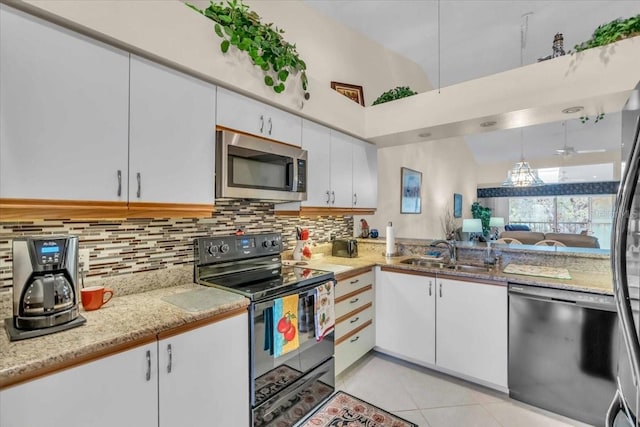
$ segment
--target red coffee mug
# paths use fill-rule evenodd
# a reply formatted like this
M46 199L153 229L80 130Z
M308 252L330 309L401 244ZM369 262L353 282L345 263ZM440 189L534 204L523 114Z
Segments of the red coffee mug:
M113 290L102 286L90 286L92 287L81 288L81 298L83 307L87 311L95 310L99 309L102 305L106 304L112 298L113 294ZM105 295L107 295L106 301L105 299Z

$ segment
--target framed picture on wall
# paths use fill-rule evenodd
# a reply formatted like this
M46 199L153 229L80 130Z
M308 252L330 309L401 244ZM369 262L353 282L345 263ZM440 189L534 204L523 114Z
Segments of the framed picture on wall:
M401 170L401 213L405 214L417 214L421 213L421 179L422 173L417 171L402 167Z
M363 87L358 85L343 83L332 81L330 84L331 88L352 100L360 105L364 106L364 102Z
M454 193L453 208L453 214L454 218L461 218L462 216L462 195L457 193Z

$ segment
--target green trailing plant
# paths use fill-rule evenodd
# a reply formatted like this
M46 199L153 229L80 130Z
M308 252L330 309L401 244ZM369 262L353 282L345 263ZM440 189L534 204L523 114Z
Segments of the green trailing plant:
M471 206L472 217L475 219L480 219L482 224L483 234L484 236L488 236L490 232L490 220L492 209L488 207L484 207L478 202L474 202Z
M418 93L405 86L399 86L394 89L387 91L382 94L374 101L372 105L375 105L387 102L417 94Z
M640 35L640 14L626 19L620 18L598 27L594 32L590 39L575 46L575 50L579 52L591 48L606 45L618 41L622 39Z
M594 117L594 124L604 119L605 113L600 113ZM582 116L578 118L581 120L579 121L584 124L588 122L590 120L589 116Z
M285 83L290 76L300 73L301 85L307 100L309 96L307 91L308 81L306 74L306 64L300 57L296 49L296 45L288 43L283 37L284 30L277 28L271 23L263 24L259 15L240 0L230 0L225 3L211 1L210 6L202 10L191 4L186 5L215 22L214 29L216 34L223 39L219 47L223 53L227 53L231 46L247 53L254 65L262 69L265 73L264 80L265 85L272 87L277 94L285 91Z

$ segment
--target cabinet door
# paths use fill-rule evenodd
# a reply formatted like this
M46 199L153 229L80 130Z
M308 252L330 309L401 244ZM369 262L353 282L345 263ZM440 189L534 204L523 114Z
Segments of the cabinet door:
M249 380L248 315L243 314L159 341L159 395L160 427L171 427L215 425L224 426L249 426Z
M271 139L300 147L302 143L302 121L301 117L295 115L278 109L277 108L268 106L266 111L267 121L265 128L265 136Z
M493 285L438 278L437 318L437 351L436 360L438 366L507 388L507 323L508 319L507 290L506 286Z
M351 138L343 133L331 130L331 207L337 207L348 208L352 207L352 159L353 151Z
M353 208L377 208L377 146L353 138Z
M217 125L259 136L264 136L267 123L267 119L265 109L262 103L223 88L217 88L216 123Z
M399 356L423 363L435 364L435 279L431 277L421 276L391 272L380 271L376 276L375 301L376 336L376 346Z
M100 43L2 5L0 9L0 131L0 197L7 198L121 201L127 200L128 98L129 57L127 53Z
M329 128L304 119L302 126L302 132L303 138L302 147L308 151L307 174L307 200L301 203L303 206L326 207L330 206L330 193L331 153L331 132Z
M215 102L215 86L137 57L132 57L131 61L129 197L129 202L147 202L213 204L214 200Z
M158 385L156 342L110 356L26 383L3 390L0 394L0 425L4 427L23 426L108 427L119 426L158 427L157 389Z

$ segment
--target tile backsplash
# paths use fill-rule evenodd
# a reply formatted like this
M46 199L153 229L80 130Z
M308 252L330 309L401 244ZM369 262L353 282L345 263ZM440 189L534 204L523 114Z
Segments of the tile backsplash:
M0 288L12 286L11 247L13 238L21 236L64 235L73 234L79 236L81 249L90 249L90 268L86 277L106 277L160 269L193 263L193 238L208 235L228 235L240 228L249 233L276 231L282 233L287 248L292 248L295 241L295 226L309 228L311 244L328 243L331 233L338 237L351 237L353 233L353 216L293 217L275 217L273 203L257 201L233 200L216 200L216 211L211 218L197 219L136 219L96 221L50 220L15 222L0 222Z

